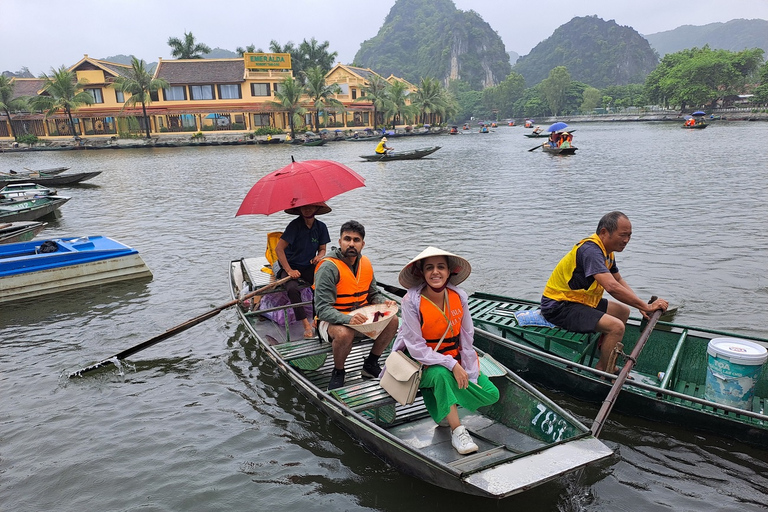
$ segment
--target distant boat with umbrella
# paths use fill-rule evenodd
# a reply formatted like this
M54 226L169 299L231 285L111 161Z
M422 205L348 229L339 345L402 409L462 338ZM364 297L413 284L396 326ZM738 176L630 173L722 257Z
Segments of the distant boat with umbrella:
M689 129L705 129L708 125L704 119L706 113L702 111L696 111L687 116L682 128Z

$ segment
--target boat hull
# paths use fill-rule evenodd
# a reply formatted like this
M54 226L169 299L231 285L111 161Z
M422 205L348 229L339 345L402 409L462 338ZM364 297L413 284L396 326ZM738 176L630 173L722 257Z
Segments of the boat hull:
M0 222L4 223L8 222L29 221L33 221L54 213L60 207L70 199L69 197L55 196L50 196L46 198L40 198L8 204L0 204Z
M87 172L67 174L57 174L51 175L36 173L27 174L16 178L9 179L5 175L0 181L0 187L6 186L7 184L21 181L29 183L34 183L47 186L55 186L72 185L89 180L101 174L102 171L94 171L92 172Z
M129 247L104 237L92 237L83 239L67 239L57 241L60 245L74 247L77 252L73 253L53 252L53 253L13 255L35 246L39 247L42 242L26 242L18 244L8 244L0 247L0 290L0 303L24 299L138 278L151 278L152 274L138 253ZM91 245L93 249L76 250L78 245ZM106 241L110 249L104 249L101 241ZM67 256L77 257L70 261L65 260Z
M410 160L422 158L435 152L441 148L440 146L433 146L431 147L423 148L399 152L388 153L383 155L361 155L360 158L369 161L379 161L402 160Z
M544 151L544 152L555 155L570 155L574 154L578 148L572 146L567 148L557 147L553 148L546 144L541 147Z
M0 224L0 244L5 244L23 242L31 240L44 229L47 224L45 223L34 221L24 221L20 222L15 222L7 224Z

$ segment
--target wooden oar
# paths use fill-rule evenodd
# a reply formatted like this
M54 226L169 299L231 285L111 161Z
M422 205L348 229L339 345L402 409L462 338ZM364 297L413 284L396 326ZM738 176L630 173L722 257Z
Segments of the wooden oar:
M541 144L536 146L536 147L529 149L528 152L531 152L544 146L548 142L545 142Z
M658 309L652 313L649 320L636 344L615 381L593 423L591 431L594 436L598 437L602 429L604 423L611 411L617 397L636 362L637 358L642 350L656 324L664 310ZM656 301L656 297L652 297L650 302Z
M239 299L234 300L213 309L174 327L161 334L101 361L81 369L68 375L69 378L76 377L110 364L114 364L119 360L121 360L188 329L204 321L217 315L223 310L235 305L242 301L264 293L268 290L289 281L292 277L288 276L271 283L250 293Z

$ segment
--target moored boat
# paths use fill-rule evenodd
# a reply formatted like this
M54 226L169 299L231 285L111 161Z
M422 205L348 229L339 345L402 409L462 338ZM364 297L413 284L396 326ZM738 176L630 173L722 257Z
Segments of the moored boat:
M42 169L30 169L26 168L22 171L17 171L11 170L7 173L3 172L0 172L0 175L10 174L11 175L21 175L33 173L42 173L52 175L59 174L71 168L69 167L59 166L61 167L46 168Z
M23 221L33 221L53 213L60 207L70 199L70 197L58 196L49 196L19 201L0 202L0 223Z
M360 155L360 157L368 161L408 160L417 159L430 155L441 148L441 146L429 146L431 147L420 148L411 150L397 151L392 151L384 154L364 155Z
M54 196L58 193L56 191L39 184L21 182L19 183L11 183L0 189L0 201L5 200L23 200L41 197Z
M47 224L42 222L32 221L19 221L21 222L0 223L0 244L17 243L31 240L41 232Z
M49 241L32 241L10 244L0 245L0 303L137 278L151 278L152 274L136 250L112 239L101 236L58 239Z
M483 497L500 498L518 493L590 463L610 456L613 452L593 436L586 427L534 388L489 357L480 354L481 369L500 390L500 402L474 413L460 409L462 420L480 449L477 453L464 456L458 454L451 445L449 429L436 425L427 412L420 395L412 405L397 405L375 380L364 381L352 368L359 368L373 341L368 338L356 342L347 361L349 368L345 387L326 392L333 367L330 344L315 339L303 339L302 324L282 326L269 319L271 313L293 307L288 305L257 310L241 307L236 308L241 321L257 342L260 349L307 399L325 413L353 438L390 465L406 474L443 488ZM269 278L261 269L267 258L249 258L231 261L229 275L232 296L235 300L244 292L267 285Z
M43 173L33 173L22 175L8 176L10 175L4 175L0 177L0 187L4 187L10 183L19 182L35 183L47 186L52 186L73 185L93 178L99 175L103 171L94 171L92 172L86 172L67 174L59 174L51 175Z
M546 152L555 155L571 155L575 153L578 148L574 146L564 147L553 147L545 143L541 148Z
M744 382L715 375L710 364L712 353L710 341L720 339L744 339L765 346L768 340L754 337L660 321L656 325L638 358L630 379L624 385L615 405L616 412L643 417L653 421L677 424L693 430L709 431L724 437L764 447L768 444L768 416L765 411L768 400L768 371L755 378L752 395ZM605 398L615 376L595 369L599 354L597 350L598 334L580 334L542 325L522 326L516 315L538 309L537 302L475 292L469 299L470 309L476 329L475 344L512 370L523 374L527 380L587 401L600 402ZM632 318L627 326L623 342L625 353L630 353L639 338L643 322ZM739 407L730 406L738 397L741 401ZM722 359L711 364L724 364Z

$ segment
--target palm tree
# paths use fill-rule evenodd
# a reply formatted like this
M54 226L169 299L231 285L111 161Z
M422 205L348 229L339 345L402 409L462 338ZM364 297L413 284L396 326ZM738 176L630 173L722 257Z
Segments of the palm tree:
M275 97L280 101L271 104L286 110L288 114L291 138L295 140L295 125L303 123L303 117L307 110L301 104L301 98L304 92L304 89L299 82L289 75L283 81L280 88L275 93Z
M339 93L342 89L336 84L326 84L325 77L325 71L319 66L314 66L303 73L305 80L305 91L312 101L315 110L314 117L314 124L315 130L319 130L319 111L331 107L343 109L343 104L332 96ZM327 120L327 116L323 119Z
M305 71L315 66L320 66L323 71L327 73L333 65L334 61L338 55L338 52L328 52L329 42L319 43L313 36L308 43L306 39L299 45L298 52L298 56L300 67L299 71Z
M172 49L171 55L176 58L181 59L199 59L203 58L201 54L207 54L211 52L211 48L203 43L196 43L195 38L191 32L185 32L183 41L175 37L170 37L167 43Z
M408 97L409 93L408 86L403 82L398 80L388 86L386 93L388 98L387 115L392 117L392 128L394 129L398 122L403 122L407 124L412 117L415 109L408 103Z
M147 140L151 137L150 132L150 124L146 109L146 105L151 103L151 94L162 88L167 88L169 84L166 80L159 78L153 78L152 74L147 71L144 59L140 60L133 56L131 70L127 72L125 76L120 76L115 79L115 84L118 90L132 94L125 102L122 110L129 106L134 107L139 103L141 104Z
M251 44L252 45L247 45L245 48L241 47L237 47L235 51L241 57L243 57L245 53L253 53L257 50L256 49L255 45Z
M441 103L442 95L440 83L437 79L428 77L422 79L418 89L414 95L413 106L418 109L420 119L419 120L422 124L435 122L433 116L438 113L441 107Z
M388 100L387 89L389 85L387 81L378 75L373 75L366 85L361 88L361 96L354 100L356 102L370 102L373 106L373 120L372 125L375 130L378 123L379 112L387 109L388 105Z
M28 108L26 98L14 97L14 90L15 84L11 79L11 78L4 75L0 75L0 109L6 114L9 128L9 136L14 137L13 128L11 121L11 111L16 111L25 110Z
M67 117L72 135L77 137L72 112L83 105L91 105L94 101L94 97L83 89L88 80L77 80L75 71L70 71L63 65L58 69L51 69L52 74L50 76L44 73L40 77L44 82L41 94L30 101L31 105L34 109L45 111L45 118L59 111L64 111Z

